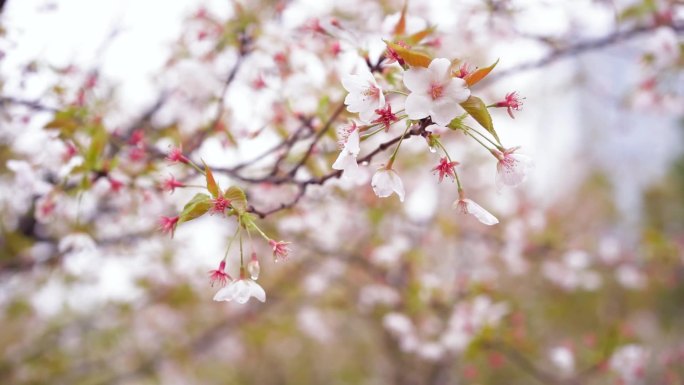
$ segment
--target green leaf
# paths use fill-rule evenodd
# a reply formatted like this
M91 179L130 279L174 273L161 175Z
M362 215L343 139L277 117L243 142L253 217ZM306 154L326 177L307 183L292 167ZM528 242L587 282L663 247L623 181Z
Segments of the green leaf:
M471 95L466 101L460 104L468 114L472 117L483 127L491 134L492 134L498 143L500 141L496 132L493 125L492 119L484 102L479 98Z
M494 68L498 64L499 60L498 58L493 64L487 67L481 68L478 69L465 77L464 79L469 87L476 84L487 76Z
M68 138L72 137L76 130L81 125L78 112L76 109L71 108L65 110L56 112L52 120L45 125L44 129L50 129L59 131L61 138Z
M205 214L212 206L211 197L205 194L198 193L185 205L180 215L179 223L187 222L197 218Z
M245 213L248 207L248 203L244 191L238 187L232 186L226 190L224 194L224 198L228 199L231 203L231 207L240 214Z
M99 162L100 159L108 142L108 134L104 127L97 125L99 126L94 127L90 144L85 154L84 164L91 170L95 170L101 168Z
M220 191L218 186L213 176L213 174L211 170L206 164L202 159L202 162L205 168L206 184L207 188L214 198L218 197Z
M398 44L392 43L385 40L387 47L394 51L410 66L414 66L427 68L431 62L432 58L426 54L421 52L415 51L404 47Z

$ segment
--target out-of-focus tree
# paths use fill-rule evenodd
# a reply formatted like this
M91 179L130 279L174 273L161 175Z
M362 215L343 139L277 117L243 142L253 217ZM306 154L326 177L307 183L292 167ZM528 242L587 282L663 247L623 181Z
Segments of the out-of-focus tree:
M577 128L608 125L604 116L656 113L673 121L684 114L684 6L677 1L575 2L476 1L447 3L269 1L207 2L185 15L180 35L170 46L144 105L128 103L128 73L108 67L107 54L126 28L105 35L93 63L56 63L44 57L21 57L22 5L0 2L0 300L1 383L17 384L277 383L450 384L678 384L684 382L684 170L681 158L667 170L630 170L628 182L649 181L633 214L618 203L620 174L595 167L593 156L621 153L589 137L581 147L600 150L566 165L538 148L559 148L565 144L542 134L553 120L534 110L562 111L561 119L576 119ZM573 66L588 54L607 62L616 58L635 71L610 71L620 85L618 95L596 75L602 66ZM592 93L600 116L571 116L582 108L553 106L579 89ZM49 18L66 13L59 3L36 6ZM560 177L544 183L538 169L549 164ZM520 149L521 138L535 132L541 140ZM629 155L647 158L659 150L642 147ZM562 90L550 88L551 78L566 79ZM520 152L545 153L535 162ZM665 127L652 127L651 137L664 135ZM525 186L534 178L541 193ZM611 141L622 133L605 129ZM129 63L150 59L131 56Z

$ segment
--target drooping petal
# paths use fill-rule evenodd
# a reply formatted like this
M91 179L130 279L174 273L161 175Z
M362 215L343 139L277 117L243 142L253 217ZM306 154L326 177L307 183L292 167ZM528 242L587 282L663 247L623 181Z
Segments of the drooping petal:
M372 178L371 184L374 191L377 196L383 198L388 197L394 193L395 193L399 196L401 203L404 200L405 192L402 181L398 175L394 170L384 168L377 171Z
M493 215L476 203L470 199L463 199L466 205L468 213L472 215L476 218L482 223L489 226L499 223L498 219Z
M232 282L218 291L213 298L214 301L231 301L235 298L236 290L236 282Z
M405 111L410 119L416 120L424 118L430 115L430 109L432 104L432 100L428 96L414 92L407 97L405 101Z
M355 156L359 155L360 149L360 139L358 130L354 130L354 131L350 133L347 139L347 141L345 145L345 150L349 152L351 154Z
M251 295L251 288L248 284L246 279L241 279L236 282L236 286L235 301L241 304L246 303L249 299Z
M248 286L249 286L251 295L252 296L261 302L265 302L266 300L266 294L263 288L257 283L251 280L247 280L249 281L246 281Z
M500 189L504 186L515 187L522 183L526 178L528 170L532 167L532 160L528 156L521 154L515 154L511 152L506 152L497 164L496 186Z

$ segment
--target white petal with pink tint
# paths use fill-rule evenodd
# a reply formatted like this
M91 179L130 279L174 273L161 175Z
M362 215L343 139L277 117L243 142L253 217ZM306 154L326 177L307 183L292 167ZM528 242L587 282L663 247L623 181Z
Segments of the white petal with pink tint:
M402 181L396 172L391 169L381 168L373 175L371 183L373 189L376 195L381 198L388 197L394 193L396 193L399 197L402 203L404 200L405 192Z
M240 279L230 283L216 293L213 299L215 301L235 301L241 304L246 303L252 296L261 302L265 302L266 296L264 289L256 282L250 279Z
M354 130L348 137L344 147L336 160L332 166L333 169L339 170L343 170L342 178L345 179L357 181L365 179L365 175L360 169L357 162L357 157L360 151L360 140L358 130Z
M526 178L529 169L533 167L533 163L531 158L522 154L516 154L517 147L504 151L504 153L499 155L499 160L496 167L497 168L496 181L497 188L500 189L504 186L515 187L522 183Z
M460 112L459 103L467 100L470 95L470 91L463 79L451 77L450 68L452 63L447 59L440 58L432 60L428 68L411 68L404 73L403 82L411 92L405 102L405 111L410 119L420 119L431 116L433 122L443 126L448 125Z
M490 226L499 223L498 219L493 215L479 205L470 199L466 198L454 202L453 207L457 209L464 214L468 214L472 215L482 223Z
M370 122L373 118L375 110L385 107L385 97L380 87L372 74L367 67L361 67L357 74L353 75L346 75L341 79L343 87L350 93L346 97L344 102L349 112L359 113L360 119L365 122Z

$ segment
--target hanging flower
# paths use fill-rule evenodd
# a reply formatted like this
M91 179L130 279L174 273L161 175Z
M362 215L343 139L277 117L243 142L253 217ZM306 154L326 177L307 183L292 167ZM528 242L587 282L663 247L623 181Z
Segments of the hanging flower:
M179 220L179 216L171 217L161 216L160 219L160 229L163 233L167 234L171 233L171 238L173 238L174 234L175 228L177 225Z
M347 137L343 148L335 162L333 163L332 168L338 170L343 170L342 177L343 179L358 180L362 178L363 174L360 169L357 162L357 157L360 151L360 139L358 130L355 123L349 128L345 129L342 135Z
M247 278L245 272L244 268L241 268L240 273L240 279L231 282L216 293L213 299L215 301L235 301L241 304L247 303L251 296L262 302L265 302L266 298L266 294L263 288L257 283L251 279Z
M173 164L178 163L184 163L186 164L190 162L188 158L184 155L183 156L182 148L178 147L171 147L171 148L166 158L167 161Z
M286 260L291 250L288 246L292 242L289 242L269 240L269 244L272 248L273 252L273 257L275 262L279 262L281 260Z
M211 286L218 282L221 287L225 287L226 283L233 280L225 271L226 261L221 261L218 269L212 270L209 271L210 277L210 282Z
M185 186L185 184L175 179L174 175L170 175L169 178L165 179L162 185L163 190L172 193L174 192L176 188L183 187Z
M504 100L496 103L495 107L506 108L509 115L512 119L516 119L515 118L512 111L514 110L519 111L523 104L522 99L525 99L520 97L516 91L506 94Z
M354 75L346 75L341 79L343 87L349 92L344 101L348 111L354 113L359 113L360 119L365 122L369 122L373 117L375 110L385 107L385 97L380 87L372 74L367 67L362 67L358 74Z
M443 126L448 125L459 113L459 103L464 102L471 94L464 80L460 78L452 78L451 73L451 62L447 59L439 58L432 60L428 68L412 68L405 72L403 80L405 85L411 92L405 102L405 111L410 119L420 119L431 116L433 122Z
M434 168L433 167L433 172L439 172L439 182L442 182L444 177L447 176L452 177L450 178L455 179L455 172L454 167L460 163L455 161L450 162L447 157L442 157L439 164Z
M476 203L470 199L466 198L462 190L459 193L459 199L453 203L453 207L463 214L468 214L472 215L482 223L490 226L499 223L498 219L493 215Z
M382 167L372 177L371 185L376 195L381 198L389 197L392 193L396 193L399 197L400 201L404 201L405 192L402 181L397 173L392 168Z
M511 187L517 186L525 180L528 171L532 166L532 160L526 155L514 153L521 147L513 147L500 152L496 150L492 150L492 154L498 159L497 166L496 184L499 189L505 185Z

